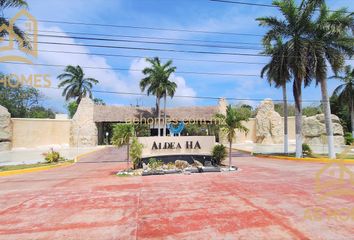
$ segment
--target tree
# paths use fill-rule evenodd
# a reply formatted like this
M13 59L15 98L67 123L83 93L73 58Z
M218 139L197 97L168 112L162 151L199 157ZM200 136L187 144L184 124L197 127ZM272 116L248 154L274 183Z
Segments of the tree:
M313 72L309 66L311 66L311 60L308 56L312 36L311 31L313 28L312 18L316 10L323 2L323 0L303 0L298 7L294 0L275 0L272 5L276 6L284 17L280 19L276 17L266 17L258 18L260 26L264 26L270 28L263 38L263 43L266 49L271 47L273 41L277 41L277 39L282 38L286 40L286 44L288 47L288 60L290 72L294 78L293 85L293 93L295 101L296 111L296 157L299 158L302 156L302 86L308 87L311 82Z
M166 136L166 124L167 124L166 120L167 116L166 111L166 106L167 96L173 98L174 95L176 91L177 85L176 83L168 80L168 78L162 82L163 95L164 101L164 121L163 136ZM167 73L169 76L172 73L168 73L170 71L175 71L176 67L172 67L167 70ZM171 64L172 64L172 61L167 62Z
M66 104L67 111L68 110L69 116L70 118L74 118L72 117L74 116L76 112L78 107L78 103L75 101L71 101L73 102L68 102L70 103Z
M112 143L118 147L121 147L125 145L127 146L127 164L129 167L129 157L130 151L129 146L130 148L130 143L131 139L135 136L134 132L134 128L133 125L129 124L116 124L113 128L113 130Z
M286 86L290 79L291 75L289 67L288 50L288 45L284 44L282 39L278 38L274 46L270 46L266 45L267 49L263 52L271 56L270 62L262 69L261 74L262 79L265 74L270 85L274 84L275 88L282 88L283 96L283 102L284 110L283 114L284 118L284 153L288 155L288 112L287 93Z
M171 60L164 64L161 64L160 58L157 57L153 58L147 58L146 61L152 65L146 68L142 71L145 76L140 82L140 87L142 92L147 91L147 95L151 94L156 96L156 102L158 118L158 136L160 136L160 123L161 119L160 102L161 98L164 98L165 102L165 108L166 108L166 97L169 96L173 97L175 90L177 86L174 82L169 81L170 76L176 69L176 67L172 67L172 62ZM166 109L165 109L164 116L164 122L166 126Z
M60 88L65 87L63 91L62 96L64 96L67 102L70 99L76 99L76 102L79 104L82 98L87 96L88 95L91 99L92 97L92 91L93 85L98 83L99 81L93 78L85 78L85 75L82 69L79 65L75 67L70 65L68 65L65 69L63 74L60 74L57 78L61 81L58 86Z
M337 75L330 78L336 78L342 81L343 83L338 86L333 92L333 96L338 98L338 105L347 105L349 110L350 110L351 126L352 135L354 138L354 69L349 65L345 67L344 72L344 76L339 76Z
M27 1L23 0L1 0L0 3L0 12L3 13L5 9L10 8L27 8L28 6ZM19 38L22 42L22 46L26 48L26 49L30 49L32 48L30 39L28 37L26 33L22 30L15 24L14 24L12 29L13 31ZM9 26L10 26L10 21L2 15L0 17L0 26L4 25ZM3 31L1 32L0 33L0 37L4 37L8 36L9 33L7 31Z
M320 13L316 20L312 24L309 32L313 35L309 46L310 70L314 72L312 74L316 80L316 84L320 84L322 97L322 102L324 110L326 130L328 141L328 156L333 159L336 158L334 147L333 127L331 115L330 101L329 99L327 87L327 62L328 62L333 72L337 75L340 70L344 67L346 55L347 56L351 57L354 52L353 37L350 35L354 25L354 20L352 13L347 15L347 9L344 8L332 13L323 2L321 6Z
M39 91L39 90L32 87L22 86L21 84L18 88L13 88L8 86L0 85L0 105L6 107L10 113L12 117L17 118L23 118L28 117L28 114L31 108L39 105L39 103L44 97Z
M45 118L54 119L55 117L55 113L50 109L48 109L42 106L35 106L31 108L30 108L28 113L27 116L27 117L32 118Z
M229 143L229 168L231 171L231 163L232 155L231 157L232 149L232 143L236 136L236 130L243 132L248 133L249 130L243 125L243 121L248 121L251 114L251 112L246 108L234 108L230 105L229 104L226 111L226 115L218 114L215 116L220 119L223 123L220 127L226 136Z

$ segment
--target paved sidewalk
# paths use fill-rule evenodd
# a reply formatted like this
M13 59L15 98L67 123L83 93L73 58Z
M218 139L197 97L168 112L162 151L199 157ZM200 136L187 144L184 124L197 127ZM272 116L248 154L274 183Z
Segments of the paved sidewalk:
M324 239L343 240L353 239L354 234L353 219L346 221L327 220L319 221L304 220L305 210L317 206L338 208L349 207L353 208L354 198L332 198L319 204L314 187L315 173L325 165L319 164L254 158L234 153L234 164L240 167L242 171L231 173L221 173L140 177L118 177L113 174L127 165L124 163L125 151L109 148L85 157L81 162L69 167L41 172L0 178L0 238L5 240L18 239L22 240L31 239L95 240L114 239L241 239L249 240L270 239Z

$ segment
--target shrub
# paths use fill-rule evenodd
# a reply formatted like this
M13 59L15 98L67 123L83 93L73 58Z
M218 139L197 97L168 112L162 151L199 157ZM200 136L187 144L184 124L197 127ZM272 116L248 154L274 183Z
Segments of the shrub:
M346 145L352 145L353 141L354 143L354 137L353 139L352 133L345 133L345 135L344 136Z
M60 153L53 150L49 151L51 152L45 153L43 154L47 163L56 163L60 161L64 161L65 160L64 158L60 156Z
M163 166L163 162L160 160L155 159L157 158L150 158L149 160L148 167L153 170L155 170Z
M143 146L144 145L140 144L137 138L134 138L131 144L130 149L130 156L133 163L133 168L136 169L140 167L141 165L141 161Z
M302 146L303 155L305 156L309 156L311 157L313 152L312 151L311 147L307 144L305 143L303 143Z
M221 144L222 145L218 145L214 146L213 150L212 151L212 157L215 161L216 164L220 165L222 162L227 156L227 151L225 146Z

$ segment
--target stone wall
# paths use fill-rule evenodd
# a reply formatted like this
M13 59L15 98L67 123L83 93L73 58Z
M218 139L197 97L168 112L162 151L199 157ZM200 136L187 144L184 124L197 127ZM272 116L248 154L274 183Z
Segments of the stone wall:
M12 131L11 120L11 116L7 109L5 107L1 106L0 107L0 151L4 151L11 150L12 145L11 140L12 142Z
M70 141L70 145L74 147L78 146L81 147L90 147L98 145L98 129L96 124L94 121L94 102L89 98L83 98L80 103L76 112L72 120L71 132Z
M19 148L29 148L52 147L57 146L68 147L69 145L70 136L71 120L42 119L16 118L11 118L13 131L12 146L14 149Z

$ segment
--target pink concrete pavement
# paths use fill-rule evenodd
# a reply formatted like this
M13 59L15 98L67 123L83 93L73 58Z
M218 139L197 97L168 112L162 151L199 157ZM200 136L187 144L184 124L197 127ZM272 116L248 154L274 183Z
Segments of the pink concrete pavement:
M334 218L311 221L306 217L306 209L317 207L335 208L354 207L354 199L349 197L333 197L321 202L314 188L315 175L324 165L318 164L262 159L245 156L234 156L234 163L242 169L238 172L227 173L141 177L117 177L113 174L126 164L118 161L124 159L125 154L122 150L107 149L90 155L74 166L41 172L0 178L0 239L37 239L91 239L95 240L110 239L255 239L331 239L335 240L346 239L354 239L354 219L340 220Z

